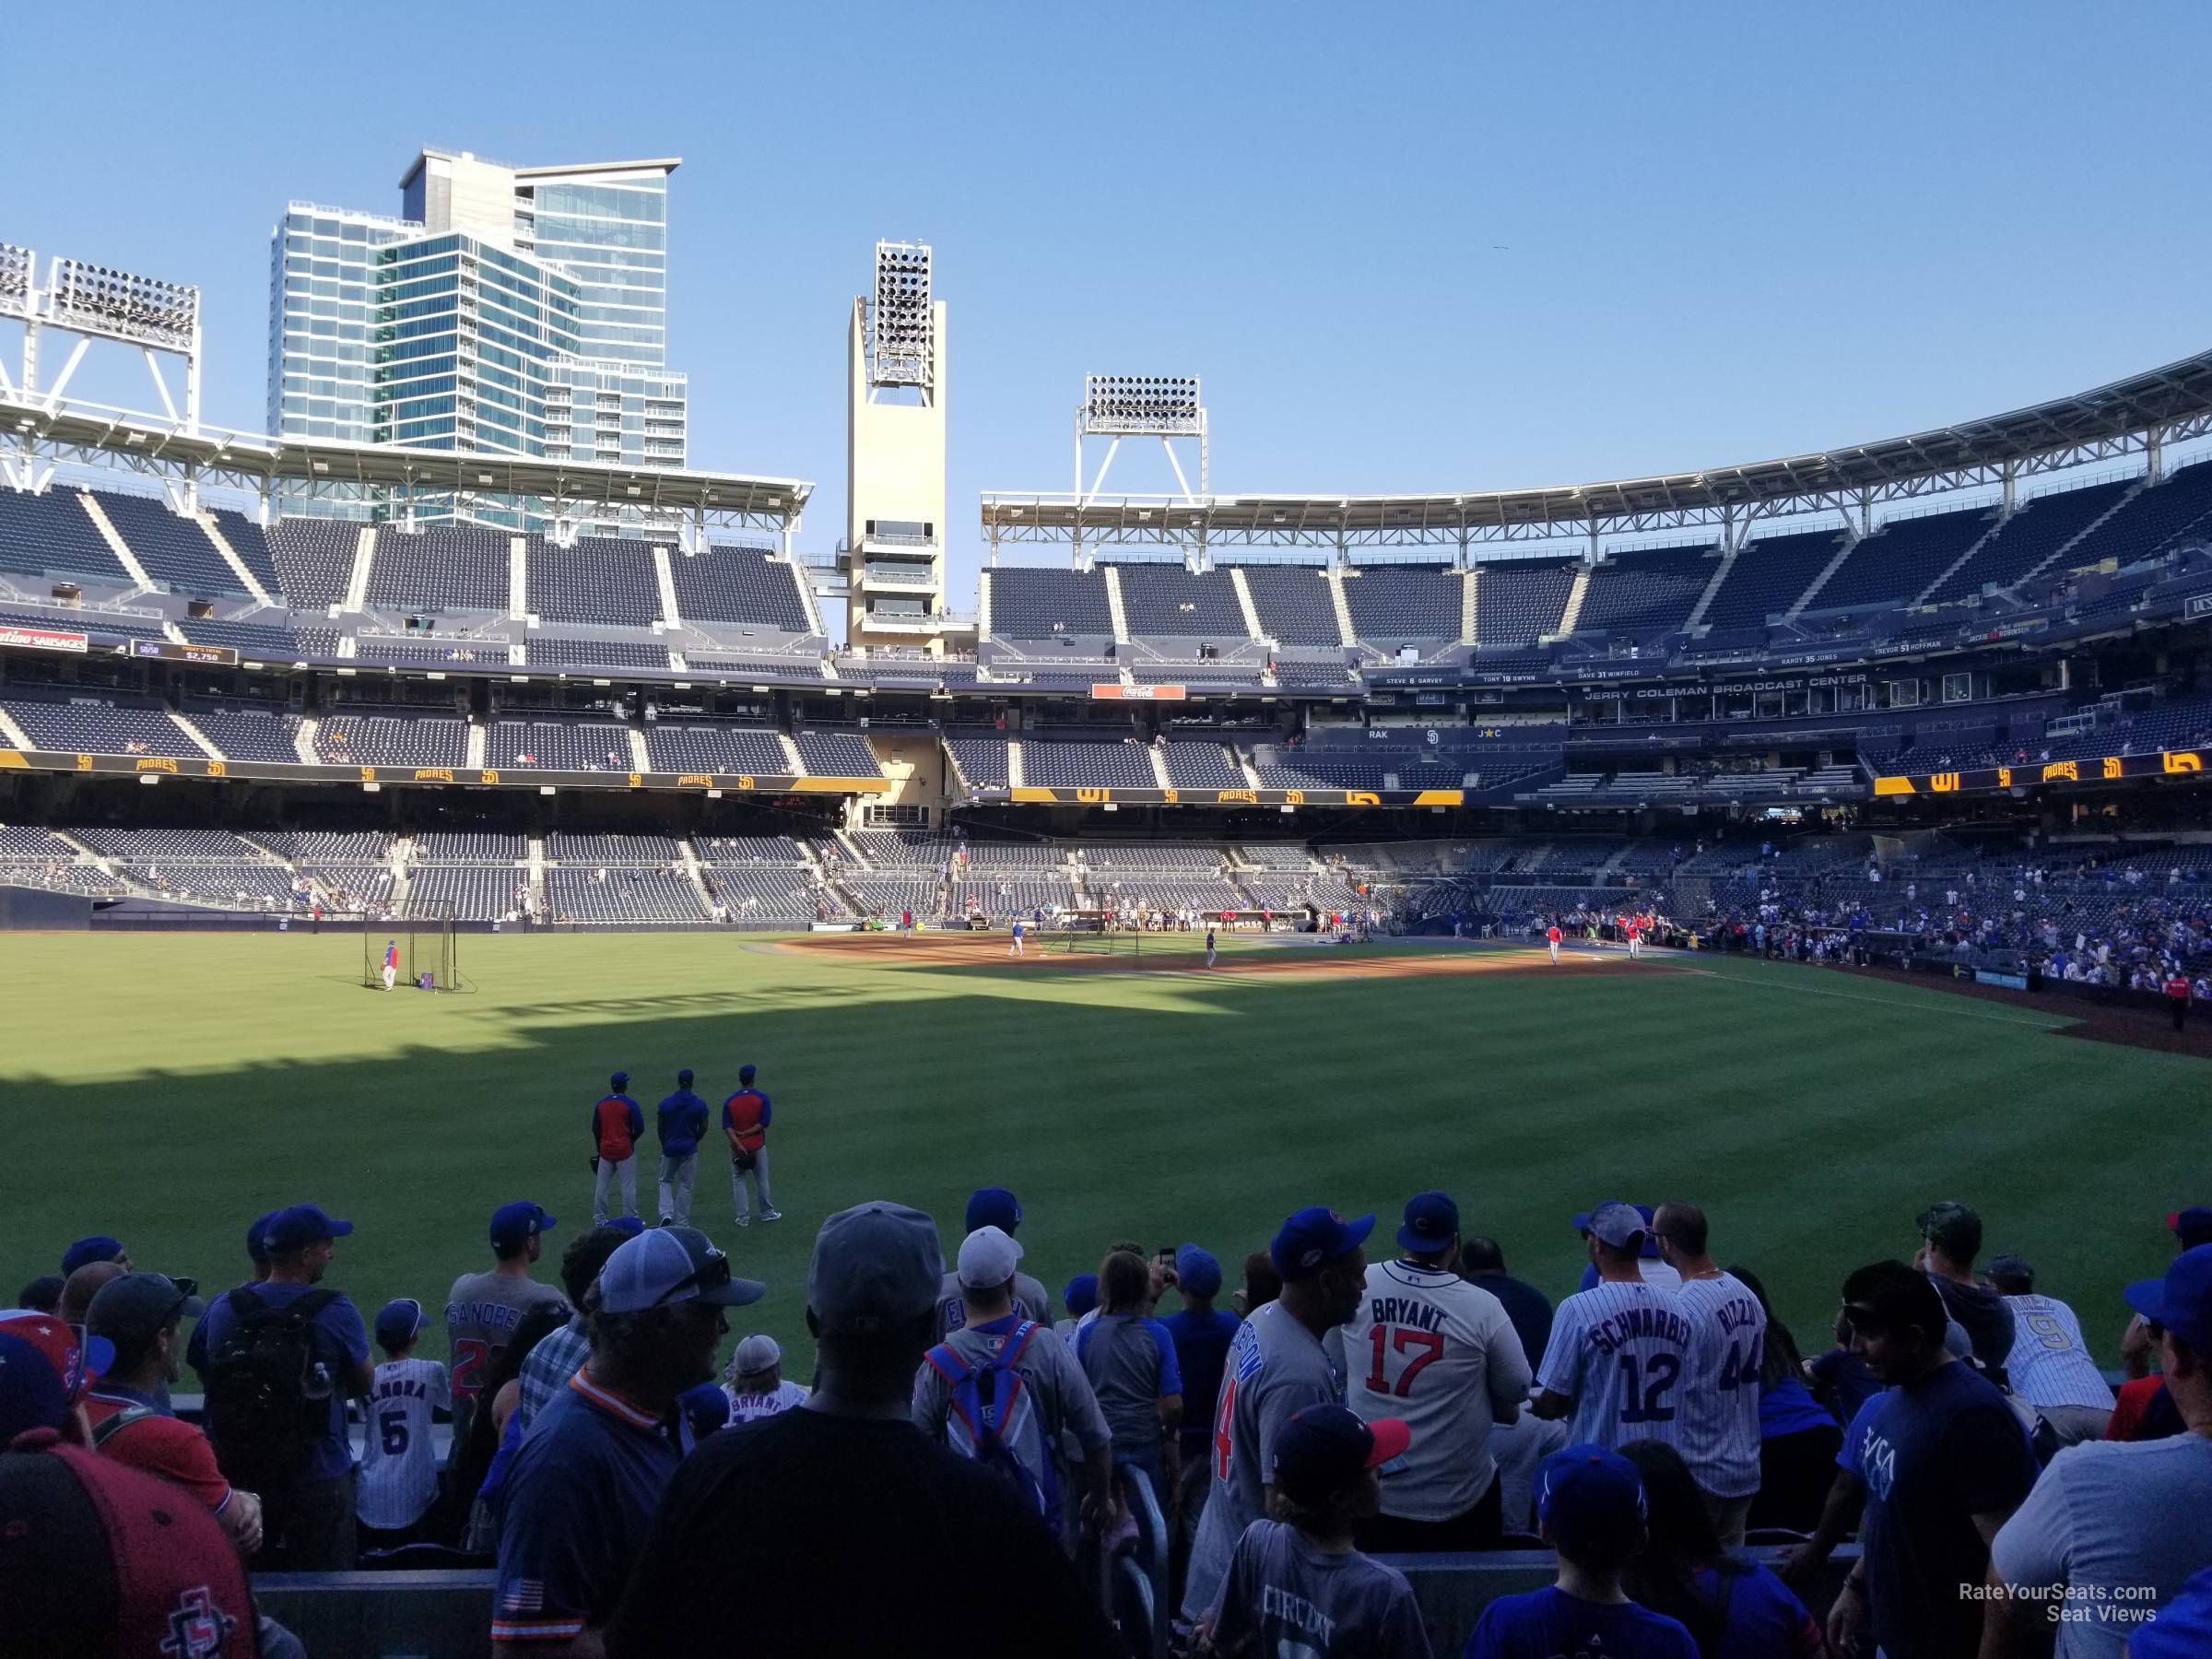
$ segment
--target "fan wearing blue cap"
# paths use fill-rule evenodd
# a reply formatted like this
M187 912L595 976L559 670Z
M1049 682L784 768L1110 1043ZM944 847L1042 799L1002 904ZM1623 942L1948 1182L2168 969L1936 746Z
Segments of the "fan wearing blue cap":
M1253 1524L1238 1542L1210 1622L1213 1649L1223 1653L1356 1653L1382 1659L1427 1659L1431 1652L1415 1596L1404 1574L1360 1553L1354 1542L1355 1525L1377 1514L1382 1494L1375 1471L1405 1455L1411 1437L1405 1422L1385 1418L1364 1422L1345 1406L1313 1406L1295 1414L1277 1438L1271 1484L1271 1518Z
M1629 1601L1622 1584L1624 1570L1644 1541L1647 1499L1636 1466L1617 1453L1591 1444L1574 1444L1546 1457L1536 1471L1536 1504L1542 1535L1556 1554L1559 1577L1553 1587L1497 1599L1487 1606L1465 1649L1465 1659L1541 1659L1562 1653L1606 1654L1610 1659L1700 1659L1697 1643L1685 1625Z
M514 1200L500 1206L490 1217L487 1236L495 1261L492 1268L461 1275L453 1282L443 1312L452 1371L453 1436L465 1444L470 1422L495 1368L524 1317L536 1308L567 1305L560 1288L533 1279L530 1268L542 1258L542 1235L557 1226L557 1218L531 1200Z
M1261 1306L1240 1326L1230 1346L1208 1459L1212 1477L1189 1564L1182 1609L1186 1619L1202 1619L1217 1603L1237 1541L1252 1523L1265 1517L1278 1438L1294 1415L1308 1406L1335 1402L1340 1394L1336 1373L1323 1346L1324 1338L1354 1316L1363 1292L1366 1260L1363 1246L1376 1220L1372 1214L1349 1221L1327 1207L1316 1205L1288 1217L1269 1246L1269 1258L1284 1282L1280 1297Z
M1550 1343L1535 1371L1540 1391L1530 1408L1539 1419L1568 1419L1570 1441L1612 1447L1635 1437L1671 1440L1693 1354L1694 1334L1690 1322L1676 1308L1673 1294L1648 1282L1640 1266L1651 1223L1636 1206L1610 1200L1579 1219L1584 1223L1589 1257L1600 1275L1598 1286L1563 1299L1555 1312Z
M589 1297L590 1359L536 1418L505 1469L492 1643L564 1641L605 1626L641 1555L653 1516L690 1442L680 1403L688 1389L713 1382L715 1348L727 1329L724 1310L759 1300L764 1286L733 1277L728 1257L696 1228L649 1229L612 1251Z
M1630 1206L1636 1210L1645 1225L1645 1237L1640 1257L1640 1271L1645 1281L1670 1291L1680 1288L1680 1274L1663 1257L1654 1227L1655 1208L1651 1205L1636 1204ZM1587 1246L1594 1210L1572 1216L1570 1223ZM1591 1289L1599 1283L1599 1273L1594 1262L1586 1265L1577 1289ZM1606 1200L1595 1208L1624 1201Z
M1017 1233L1024 1212L1014 1193L1000 1187L986 1187L973 1192L965 1209L965 1238L986 1227L995 1227L1011 1238ZM1044 1285L1029 1273L1018 1271L1014 1277L1014 1308L1022 1317L1049 1327L1053 1325L1052 1295ZM965 1299L957 1271L947 1271L941 1277L936 1338L939 1342L966 1324Z
M206 1335L207 1432L226 1474L264 1500L265 1542L260 1564L292 1571L350 1570L355 1554L354 1463L346 1417L347 1399L369 1395L374 1381L366 1324L345 1294L323 1287L339 1240L351 1234L353 1224L304 1203L276 1211L261 1230L270 1272L265 1281L239 1288L214 1300L200 1323ZM256 1358L293 1317L305 1318L308 1359L332 1380L326 1401L301 1394L283 1412L268 1407L268 1371Z
M113 1236L95 1235L76 1241L68 1247L62 1259L61 1272L65 1280L82 1266L96 1263L115 1263L127 1272L131 1269L131 1261L124 1246Z
M2180 1595L2192 1575L2212 1560L2212 1243L2176 1256L2163 1277L2129 1285L2127 1302L2158 1330L2166 1386L2188 1432L2146 1442L2088 1441L2060 1453L1991 1544L1992 1574L2022 1594L1992 1606L1992 1619L2014 1627L2015 1652L2033 1652L2024 1643L2048 1630L2051 1606L2078 1608L2085 1617L2060 1625L2057 1659L2082 1659L2112 1653L2136 1630L2147 1606L2162 1606ZM2046 1594L2063 1588L2062 1601Z
M1382 1554L1497 1547L1502 1529L1503 1484L1491 1443L1494 1424L1513 1424L1533 1380L1529 1362L1504 1307L1496 1297L1459 1275L1460 1219L1457 1205L1446 1193L1430 1190L1407 1201L1397 1234L1398 1256L1368 1268L1363 1295L1344 1335L1350 1408L1366 1419L1403 1418L1415 1433L1416 1451L1387 1472L1378 1513L1360 1524L1359 1547Z

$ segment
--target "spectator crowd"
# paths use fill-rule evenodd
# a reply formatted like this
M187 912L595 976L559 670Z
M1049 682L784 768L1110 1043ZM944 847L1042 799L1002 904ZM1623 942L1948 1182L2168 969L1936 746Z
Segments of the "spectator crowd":
M411 1299L364 1314L331 1280L351 1223L306 1203L261 1216L244 1232L251 1277L220 1295L138 1265L117 1238L80 1239L0 1320L0 1632L53 1630L57 1652L294 1655L298 1641L255 1610L248 1575L421 1560L496 1568L489 1640L499 1654L1151 1653L1151 1633L1100 1588L1121 1555L1147 1551L1169 1587L1180 1652L1415 1656L1460 1648L1473 1659L1804 1659L1877 1651L1890 1659L2159 1659L2212 1653L2212 1206L2166 1217L2176 1250L2163 1276L2124 1287L2118 1394L2094 1362L2079 1315L2017 1253L1983 1258L1983 1222L1964 1204L1934 1203L1915 1218L1911 1255L1871 1260L1842 1280L1828 1341L1802 1347L1749 1268L1721 1265L1712 1221L1694 1204L1604 1201L1571 1218L1586 1264L1582 1288L1553 1306L1440 1191L1412 1195L1395 1230L1312 1205L1227 1270L1203 1247L1107 1242L1097 1268L1053 1292L1026 1271L1021 1203L994 1186L970 1200L949 1265L935 1219L893 1201L857 1205L821 1223L802 1294L813 1352L796 1362L762 1333L726 1346L732 1313L770 1295L685 1218L614 1217L577 1233L541 1278L555 1217L526 1199L500 1205L487 1225L489 1265L458 1276L442 1308L448 1361L418 1353L436 1313ZM1433 1628L1406 1572L1424 1557L1516 1547L1551 1552L1551 1585L1488 1601L1469 1630ZM666 1109L695 1147L705 1112L686 1081ZM196 1423L171 1400L189 1369L206 1393ZM663 1207L682 1207L688 1185L663 1168Z

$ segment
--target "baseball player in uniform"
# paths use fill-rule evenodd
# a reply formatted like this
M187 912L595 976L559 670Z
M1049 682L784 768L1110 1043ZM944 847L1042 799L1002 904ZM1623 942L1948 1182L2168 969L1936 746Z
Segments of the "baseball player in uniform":
M1613 1201L1600 1206L1590 1217L1588 1247L1601 1282L1559 1302L1549 1346L1537 1369L1538 1394L1531 1408L1538 1418L1567 1418L1570 1441L1611 1449L1634 1439L1656 1439L1679 1448L1677 1428L1681 1396L1694 1358L1691 1324L1677 1307L1673 1293L1646 1283L1639 1268L1647 1226L1635 1206Z
M1708 1221L1701 1211L1692 1205L1672 1202L1660 1206L1653 1226L1663 1257L1681 1277L1675 1305L1692 1328L1693 1358L1680 1393L1675 1443L1695 1479L1724 1547L1740 1547L1751 1504L1760 1484L1760 1378L1767 1322L1764 1308L1747 1286L1718 1267L1708 1253Z
M642 1136L644 1124L641 1106L625 1092L629 1083L627 1073L616 1072L610 1079L610 1093L595 1102L592 1121L594 1148L593 1163L594 1173L594 1226L604 1225L608 1218L607 1198L610 1182L618 1174L624 1215L636 1215L635 1143Z
M1555 920L1548 927L1546 934L1551 962L1556 966L1559 961L1559 952L1562 932Z
M1206 965L1209 970L1216 965L1217 954L1217 937L1215 928L1209 924L1206 935Z
M732 1182L735 1225L749 1226L753 1206L747 1195L748 1181L764 1223L781 1219L781 1212L772 1207L765 1138L772 1118L772 1106L767 1094L755 1086L757 1068L748 1063L739 1067L740 1088L724 1101L721 1121L732 1156Z
M388 940L387 949L384 955L382 975L383 988L387 993L394 990L398 969L398 957L395 939Z
M1365 1423L1400 1419L1413 1431L1411 1450L1382 1465L1380 1513L1355 1522L1354 1539L1361 1549L1386 1553L1494 1548L1501 1533L1500 1484L1488 1443L1493 1421L1513 1422L1528 1393L1532 1373L1518 1336L1500 1300L1458 1274L1459 1215L1447 1194L1430 1191L1408 1201L1397 1237L1400 1258L1369 1266L1359 1308L1344 1330L1347 1402Z
M1629 954L1632 960L1641 957L1643 929L1643 922L1641 916L1631 916L1627 920L1626 930Z
M1025 955L1024 945L1025 924L1023 919L1017 915L1012 922L1010 945L1008 954L1012 956L1020 957Z
M698 1148L709 1127L707 1101L692 1091L693 1072L686 1067L677 1074L678 1088L657 1104L656 1131L661 1148L658 1175L659 1225L688 1225Z

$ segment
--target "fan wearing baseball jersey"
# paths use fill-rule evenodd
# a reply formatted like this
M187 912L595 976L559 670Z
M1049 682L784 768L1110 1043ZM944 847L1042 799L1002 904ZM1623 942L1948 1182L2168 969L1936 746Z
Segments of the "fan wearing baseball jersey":
M367 1425L356 1488L356 1508L364 1549L390 1547L418 1541L423 1521L436 1503L439 1487L438 1457L432 1436L433 1408L453 1406L448 1370L442 1363L415 1357L414 1350L428 1316L418 1300L404 1299L387 1303L375 1317L374 1336L386 1357L376 1366L374 1384L365 1405Z
M1287 1218L1269 1247L1269 1259L1283 1281L1280 1296L1253 1311L1232 1341L1216 1415L1211 1457L1212 1481L1190 1561L1182 1607L1184 1618L1202 1622L1215 1605L1237 1544L1252 1523L1267 1516L1277 1441L1293 1416L1307 1406L1340 1402L1343 1381L1329 1360L1322 1339L1356 1314L1365 1288L1364 1242L1374 1223L1372 1215L1348 1222L1325 1206L1308 1206Z
M1498 1467L1488 1445L1494 1422L1513 1423L1528 1393L1532 1374L1520 1340L1500 1301L1458 1274L1459 1213L1447 1194L1429 1191L1408 1201L1397 1237L1401 1257L1369 1267L1359 1308L1345 1330L1347 1405L1363 1421L1403 1420L1413 1432L1411 1450L1382 1465L1380 1512L1354 1524L1359 1548L1382 1554L1496 1547L1502 1527Z
M1709 1222L1699 1207L1674 1201L1660 1206L1653 1224L1663 1256L1681 1277L1675 1305L1692 1326L1693 1353L1680 1394L1679 1415L1673 1444L1689 1468L1724 1547L1740 1547L1760 1481L1760 1380L1768 1316L1752 1289L1715 1265L1708 1252Z
M1531 1408L1538 1418L1566 1418L1571 1441L1611 1449L1632 1439L1655 1439L1677 1444L1680 1389L1692 1358L1691 1324L1676 1306L1674 1294L1645 1282L1638 1265L1646 1235L1644 1219L1634 1206L1618 1202L1603 1204L1590 1216L1588 1250L1601 1279L1595 1288L1567 1297L1556 1310L1551 1342L1536 1371L1540 1391Z

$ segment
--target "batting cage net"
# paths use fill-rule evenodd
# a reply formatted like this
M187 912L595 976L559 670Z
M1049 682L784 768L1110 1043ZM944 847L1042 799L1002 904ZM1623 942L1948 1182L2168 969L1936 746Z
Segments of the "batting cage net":
M458 964L457 938L450 901L426 901L422 914L364 926L362 984L378 990L386 987L385 970L391 966L393 988L416 988L437 993L454 993L475 988L463 980Z
M1139 957L1143 954L1145 935L1141 930L1121 930L1086 920L1075 920L1044 936L1044 948L1050 953Z

